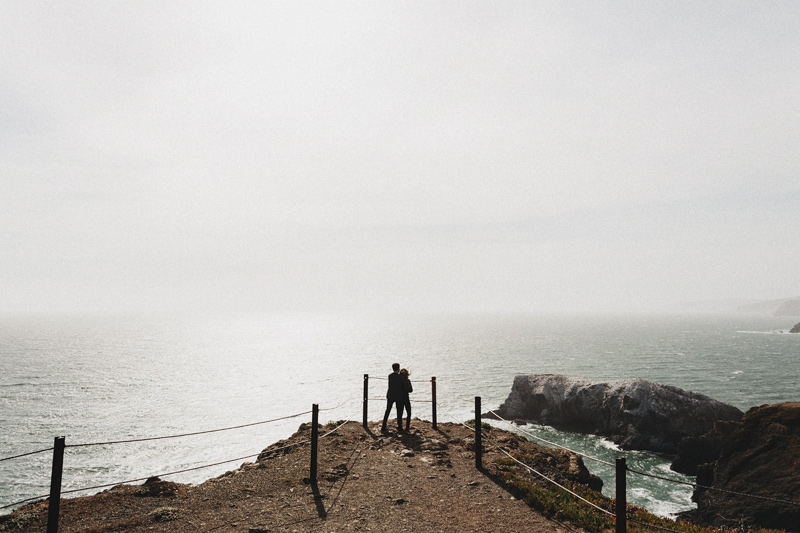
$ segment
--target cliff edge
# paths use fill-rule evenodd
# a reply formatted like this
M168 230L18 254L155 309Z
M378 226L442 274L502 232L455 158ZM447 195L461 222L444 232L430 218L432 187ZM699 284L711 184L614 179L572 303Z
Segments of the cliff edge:
M546 533L580 529L543 516L507 490L497 476L496 458L506 457L486 446L483 472L475 467L473 430L461 424L439 424L435 430L430 423L414 419L410 433L380 434L380 423L371 423L366 430L357 422L326 426L319 441L318 478L316 485L309 480L310 424L303 424L296 434L265 449L255 461L198 485L185 485L152 478L142 485L120 485L96 495L61 500L61 531L192 532L213 531L261 533L283 531L339 531L448 532L479 531L491 533L527 532ZM566 451L545 448L503 430L485 428L486 439L501 440L505 446L535 462L536 468L562 483L582 483L599 490L603 481L590 474L579 457ZM44 532L47 519L47 501L41 501L22 506L9 515L0 516L0 531Z

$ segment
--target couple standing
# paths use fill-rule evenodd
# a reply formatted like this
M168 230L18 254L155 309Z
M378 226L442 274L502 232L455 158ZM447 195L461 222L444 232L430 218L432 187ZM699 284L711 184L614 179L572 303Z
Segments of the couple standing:
M407 413L405 432L409 431L411 414L411 409L409 393L413 392L413 388L409 379L409 372L405 369L401 369L398 363L392 364L393 373L388 376L387 406L384 417L381 432L387 431L387 421L393 405L396 405L398 428L398 432L403 432L402 416L404 408Z

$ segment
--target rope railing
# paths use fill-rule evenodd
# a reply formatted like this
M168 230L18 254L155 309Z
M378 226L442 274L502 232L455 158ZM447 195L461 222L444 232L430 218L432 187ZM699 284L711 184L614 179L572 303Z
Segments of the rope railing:
M410 398L411 403L432 403L433 400L411 399ZM386 397L371 397L367 400L374 401L386 401Z
M217 462L170 472L152 475L135 479L76 489L62 491L62 494L72 493L116 486L118 485L134 483L147 480L156 477L160 478L208 468L234 462L255 458L259 456L264 452L275 452L301 445L310 443L311 439L307 439L290 443L277 448L268 448L258 453ZM347 420L336 428L325 434L320 436L320 438L327 436L351 421ZM327 412L336 408L326 408ZM312 412L310 411L301 414L307 414Z
M309 414L312 411L306 411L300 413L263 421L245 424L223 428L164 436L142 438L122 440L65 445L70 448L121 444L128 443L141 442L179 438L221 432L270 423L293 418Z
M734 495L757 499L795 506L800 506L800 502L780 499L752 494L745 493L724 489L714 487L675 479L648 473L629 468L626 471L636 474L669 482L690 486L696 489L698 488Z
M261 452L178 470L145 476L137 478L66 490L61 490L59 480L58 494L59 500L61 494L70 494L101 489L120 485L140 482L156 477L161 478L245 460L257 457L264 451L272 452L309 443L312 441L307 439L276 448L269 448ZM61 454L66 447L75 448L143 442L194 436L233 430L271 423L307 415L313 411L306 411L294 414L262 421L215 429L163 436L74 444L66 445L61 438ZM32 501L41 500L53 495L51 485L51 494L37 495L0 506L0 509L12 508ZM44 449L15 455L0 459L1 461L11 460L46 452L55 452L56 446ZM338 405L320 410L322 411L334 411L354 401L357 397L353 396ZM349 420L322 436L327 436L352 420ZM56 467L54 459L54 471Z
M330 411L339 409L343 406L349 403L358 399L356 395L353 395L338 405L333 407L327 408L322 408L318 410L320 411ZM308 414L310 411L307 412L302 414Z
M25 499L6 505L0 506L0 509L4 509L14 507L21 504L29 502L43 499L49 497L46 493L45 495L41 495L32 497Z
M319 438L324 438L334 433L340 429L345 425L354 422L351 420L346 420L341 424L327 432L319 436Z
M152 475L135 479L76 489L62 491L62 494L66 494L111 487L123 484L135 483L156 477L160 478L208 468L225 464L254 458L260 456L263 451L274 452L300 445L310 443L310 439L306 439L288 444L277 448L269 448L258 453L217 462L170 472ZM293 418L311 413L312 411L305 412L258 423L249 424L216 430L210 432L234 429L275 421ZM337 406L319 410L322 411L330 411L338 409L354 399L352 398ZM341 424L336 428L325 434L320 436L320 438L327 436L349 422L349 420ZM194 434L209 433L207 432L198 432Z
M616 466L612 463L569 448L567 447L537 436L521 428L515 426L516 430L530 437L535 440L545 443L570 452L582 457L589 459L598 463L613 467ZM492 410L487 411L491 413L500 420L508 424L513 426L513 423L503 418L494 411Z
M15 459L33 455L46 452L49 452L53 450L53 447L44 449L30 452L3 458L0 458L0 462Z
M513 456L500 446L496 445L497 450L501 452L517 463L524 467L528 470L570 494L579 500L589 505L597 510L614 517L615 514L597 505L576 493L575 492L535 469Z
M60 494L68 494L99 489L144 481L156 477L161 478L203 469L257 457L264 451L270 452L274 452L300 445L310 443L308 439L288 444L277 448L269 448L258 453L217 462L159 474L154 474L139 478L74 489L66 490L62 490ZM32 501L43 499L48 497L48 495L41 495L22 500L9 504L0 507L0 509L8 508ZM307 412L282 418L291 418L312 412L308 410ZM133 441L121 441L124 442L139 442L140 440ZM52 448L43 451L50 451L54 448ZM76 447L80 445L74 445L71 447ZM205 432L198 432L199 435ZM142 439L145 440L153 440L151 439Z
M475 427L471 427L462 421L459 420L448 412L440 409L440 412L446 416L450 421L452 423L460 425L466 428L471 431L473 431Z
M261 453L221 461L213 463L184 469L175 471L152 475L144 477L128 480L110 483L75 489L65 490L61 491L62 494L68 494L117 486L119 485L135 483L154 478L160 478L179 474L203 469L257 457Z

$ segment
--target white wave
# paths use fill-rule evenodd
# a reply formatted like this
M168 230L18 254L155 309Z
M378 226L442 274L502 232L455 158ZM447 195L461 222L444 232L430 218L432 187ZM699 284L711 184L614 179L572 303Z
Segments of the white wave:
M601 446L613 451L621 451L621 450L618 445L614 443L611 441L605 439L601 439L599 442Z

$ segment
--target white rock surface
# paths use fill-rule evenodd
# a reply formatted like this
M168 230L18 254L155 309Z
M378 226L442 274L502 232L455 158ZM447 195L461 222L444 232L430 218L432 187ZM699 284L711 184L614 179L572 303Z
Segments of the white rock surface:
M525 419L564 430L605 436L625 449L639 449L674 455L682 438L699 436L709 432L716 420L741 420L742 412L735 407L702 395L670 386L637 379L601 382L574 376L547 375L519 375L515 377L511 393L496 413L504 419Z

